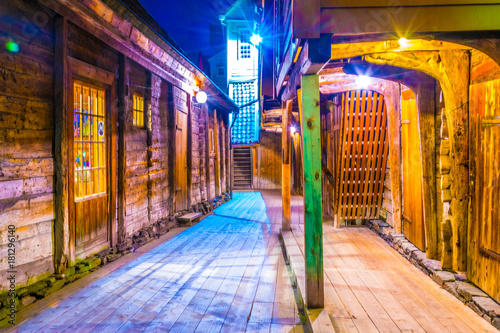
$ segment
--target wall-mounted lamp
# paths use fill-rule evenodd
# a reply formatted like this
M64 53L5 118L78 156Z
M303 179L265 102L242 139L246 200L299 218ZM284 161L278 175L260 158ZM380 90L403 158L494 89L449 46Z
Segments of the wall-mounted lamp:
M250 39L251 43L255 45L256 46L258 46L262 41L262 37L256 34L253 34Z
M368 76L360 75L356 78L355 83L359 89L366 89L371 83L371 78Z
M293 136L295 134L296 130L295 126L291 126L290 129L290 134Z
M6 43L6 47L7 51L14 53L18 53L20 51L20 47L19 44L11 40Z
M405 48L409 47L410 45L410 41L407 39L403 37L399 39L398 42L400 46L400 47Z
M198 103L202 104L206 102L207 100L207 94L203 91L201 90L196 93L195 98L197 102Z

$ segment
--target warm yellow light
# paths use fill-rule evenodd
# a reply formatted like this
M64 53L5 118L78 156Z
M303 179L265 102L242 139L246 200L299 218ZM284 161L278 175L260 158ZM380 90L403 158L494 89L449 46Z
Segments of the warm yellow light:
M410 41L407 39L403 37L404 38L400 38L398 42L399 44L402 48L406 48L410 45Z

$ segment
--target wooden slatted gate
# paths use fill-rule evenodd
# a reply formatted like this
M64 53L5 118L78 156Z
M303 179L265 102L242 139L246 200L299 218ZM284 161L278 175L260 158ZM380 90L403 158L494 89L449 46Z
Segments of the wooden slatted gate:
M372 91L358 90L342 93L341 136L337 167L338 186L336 190L337 206L337 216L338 220L373 219L378 217L378 212L382 199L384 178L388 153L387 120L387 112L383 95Z

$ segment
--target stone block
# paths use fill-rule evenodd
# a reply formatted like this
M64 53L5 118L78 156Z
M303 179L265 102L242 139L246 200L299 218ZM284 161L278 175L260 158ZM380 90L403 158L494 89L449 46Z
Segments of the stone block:
M76 273L78 273L79 274L90 270L90 267L89 266L84 264L85 263L79 263L76 267Z
M37 282L26 287L26 292L21 295L25 295L30 294L32 295L39 291L40 290L47 287L48 285L46 281L42 280L42 281Z
M391 233L388 237L388 239L394 242L398 241L396 240L398 239L405 238L404 234L400 233L393 233L395 232Z
M488 297L488 295L478 288L466 282L458 281L457 282L457 290L460 295L468 302L472 301L472 297Z
M75 274L76 271L74 266L72 267L67 268L64 272L65 277L69 277Z
M84 277L90 274L90 271L88 271L78 274L76 274L72 276L67 278L66 281L69 283L74 282L74 281Z
M63 287L66 282L66 279L60 279L62 280L58 280L51 286L49 286L40 290L36 293L36 297L38 298L42 298L46 297L51 294L57 291Z
M479 315L482 316L483 314L479 308L478 309L477 305L472 302L467 302L467 306L470 308Z
M56 282L56 278L53 276L51 276L47 278L42 281L46 281L49 286L51 286Z
M450 189L452 180L450 175L448 173L447 175L443 175L441 179L441 188L444 189Z
M484 313L485 313L489 316L493 317L496 316L500 316L500 305L497 303L492 299L488 297L477 297L473 296L472 299L473 303Z
M432 273L431 277L438 285L442 286L447 282L451 282L455 281L455 276L453 273L446 271L436 271Z
M497 329L500 330L500 317L496 317L492 318L491 324Z
M457 282L446 282L444 285L444 289L454 296L462 302L464 303L466 302L465 298L464 298L458 293L457 288Z
M34 296L24 296L20 301L20 302L24 308L25 307L33 303L36 299Z
M92 269L96 267L101 265L102 261L102 259L100 258L94 258L96 257L88 259L88 263L87 265Z
M421 261L421 265L423 265L427 270L431 272L440 271L441 269L441 262L436 260L430 259L425 259Z
M426 254L427 253L420 251L422 250L416 250L415 252L414 250L411 256L411 260L413 260L420 265L422 261L422 260L427 259Z

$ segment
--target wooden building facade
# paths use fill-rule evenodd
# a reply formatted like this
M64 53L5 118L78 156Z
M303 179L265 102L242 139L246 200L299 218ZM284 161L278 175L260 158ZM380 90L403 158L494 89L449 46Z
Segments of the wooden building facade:
M105 248L125 243L138 230L179 212L197 210L199 204L229 191L229 115L237 106L199 70L187 58L136 0L71 1L61 0L24 0L0 3L0 132L0 256L1 288L7 289L8 254L7 233L11 224L15 227L17 285L31 283L54 272L60 272L77 261ZM200 90L207 92L208 103L197 104L193 96Z
M283 136L282 152L283 229L289 228L291 183L295 186L303 185L305 206L306 302L309 307L323 307L322 216L331 215L337 227L376 218L384 220L419 248L431 259L439 260L444 269L467 272L467 278L500 302L500 237L498 165L500 160L499 93L497 87L500 77L500 26L494 14L499 8L495 2L400 1L388 7L384 1L318 1L291 0L265 2L264 17L269 18L265 30L273 31L268 52L274 65L262 76L273 77L272 94L281 104ZM295 121L301 125L290 138L290 129ZM302 182L295 181L294 169L301 170ZM288 156L302 156L298 161Z

